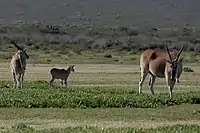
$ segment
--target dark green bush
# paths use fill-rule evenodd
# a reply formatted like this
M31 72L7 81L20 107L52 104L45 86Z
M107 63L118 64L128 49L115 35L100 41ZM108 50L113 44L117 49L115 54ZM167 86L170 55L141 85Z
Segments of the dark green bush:
M194 72L194 70L192 68L188 67L184 67L183 70L185 72Z

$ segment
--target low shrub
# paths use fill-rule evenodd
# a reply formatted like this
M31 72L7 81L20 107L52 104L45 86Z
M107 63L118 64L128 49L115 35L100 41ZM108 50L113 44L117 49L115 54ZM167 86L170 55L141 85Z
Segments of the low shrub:
M194 70L192 68L188 67L184 67L183 70L185 72L194 72Z
M104 57L107 58L112 58L112 55L110 54L105 54Z

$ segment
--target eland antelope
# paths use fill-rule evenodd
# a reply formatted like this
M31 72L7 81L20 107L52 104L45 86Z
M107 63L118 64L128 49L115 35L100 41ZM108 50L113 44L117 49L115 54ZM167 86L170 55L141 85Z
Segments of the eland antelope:
M145 79L149 72L150 76L149 83L149 87L151 91L151 92L154 96L153 84L154 85L156 78L156 77L161 78L166 78L166 82L168 87L169 95L170 98L172 98L172 91L176 81L177 82L179 83L179 78L182 72L182 63L183 57L180 57L181 52L182 52L184 47L182 46L183 47L179 51L169 51L167 44L166 43L166 48L167 52L162 51L158 51L149 49L144 51L141 55L140 60L140 66L141 76L139 84L139 95L142 91L142 86Z
M27 50L27 48L22 48L19 46L13 41L10 42L15 45L15 46L18 50L12 57L10 64L11 71L13 80L14 83L13 88L17 88L15 87L19 88L21 84L21 88L23 88L24 74L25 74L26 66L26 59L30 58L29 57L26 52Z
M50 71L51 77L50 83L50 87L53 87L53 81L56 79L60 79L61 81L61 87L67 87L67 80L72 70L73 73L75 71L74 68L75 65L70 65L67 70L65 69L52 68Z

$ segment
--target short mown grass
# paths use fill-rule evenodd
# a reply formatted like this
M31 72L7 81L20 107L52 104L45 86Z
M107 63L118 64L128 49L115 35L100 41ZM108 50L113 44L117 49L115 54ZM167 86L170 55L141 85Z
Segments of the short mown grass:
M105 123L107 127L109 124L106 124L106 121L110 121L110 125L113 123L117 123L119 121L123 121L122 125L118 125L118 127L122 127L124 125L138 125L140 122L134 123L129 122L136 121L143 121L143 127L149 124L147 123L152 123L152 125L157 126L162 125L163 122L170 124L177 121L181 123L185 121L190 121L187 123L195 123L191 120L197 120L200 116L200 104L182 104L180 105L176 105L168 107L148 108L88 108L84 109L78 108L0 108L0 120L10 121L14 121L18 120L17 123L21 120L25 123L24 119L25 120L35 120L35 124L37 121L58 120L56 121L64 120L70 123L77 123L76 126L85 123L91 125L95 124L95 122L101 125L105 125L101 123Z

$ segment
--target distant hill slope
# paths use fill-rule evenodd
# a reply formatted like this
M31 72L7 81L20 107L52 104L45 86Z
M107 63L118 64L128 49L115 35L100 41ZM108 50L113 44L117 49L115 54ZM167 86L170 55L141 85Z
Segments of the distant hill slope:
M128 25L149 25L159 27L170 27L174 24L179 25L189 24L193 26L200 26L200 0L137 0L47 0L11 0L0 0L0 23L13 23L20 20L24 20L30 22L37 21L41 21L45 23L86 23L91 22L97 24L105 24Z

